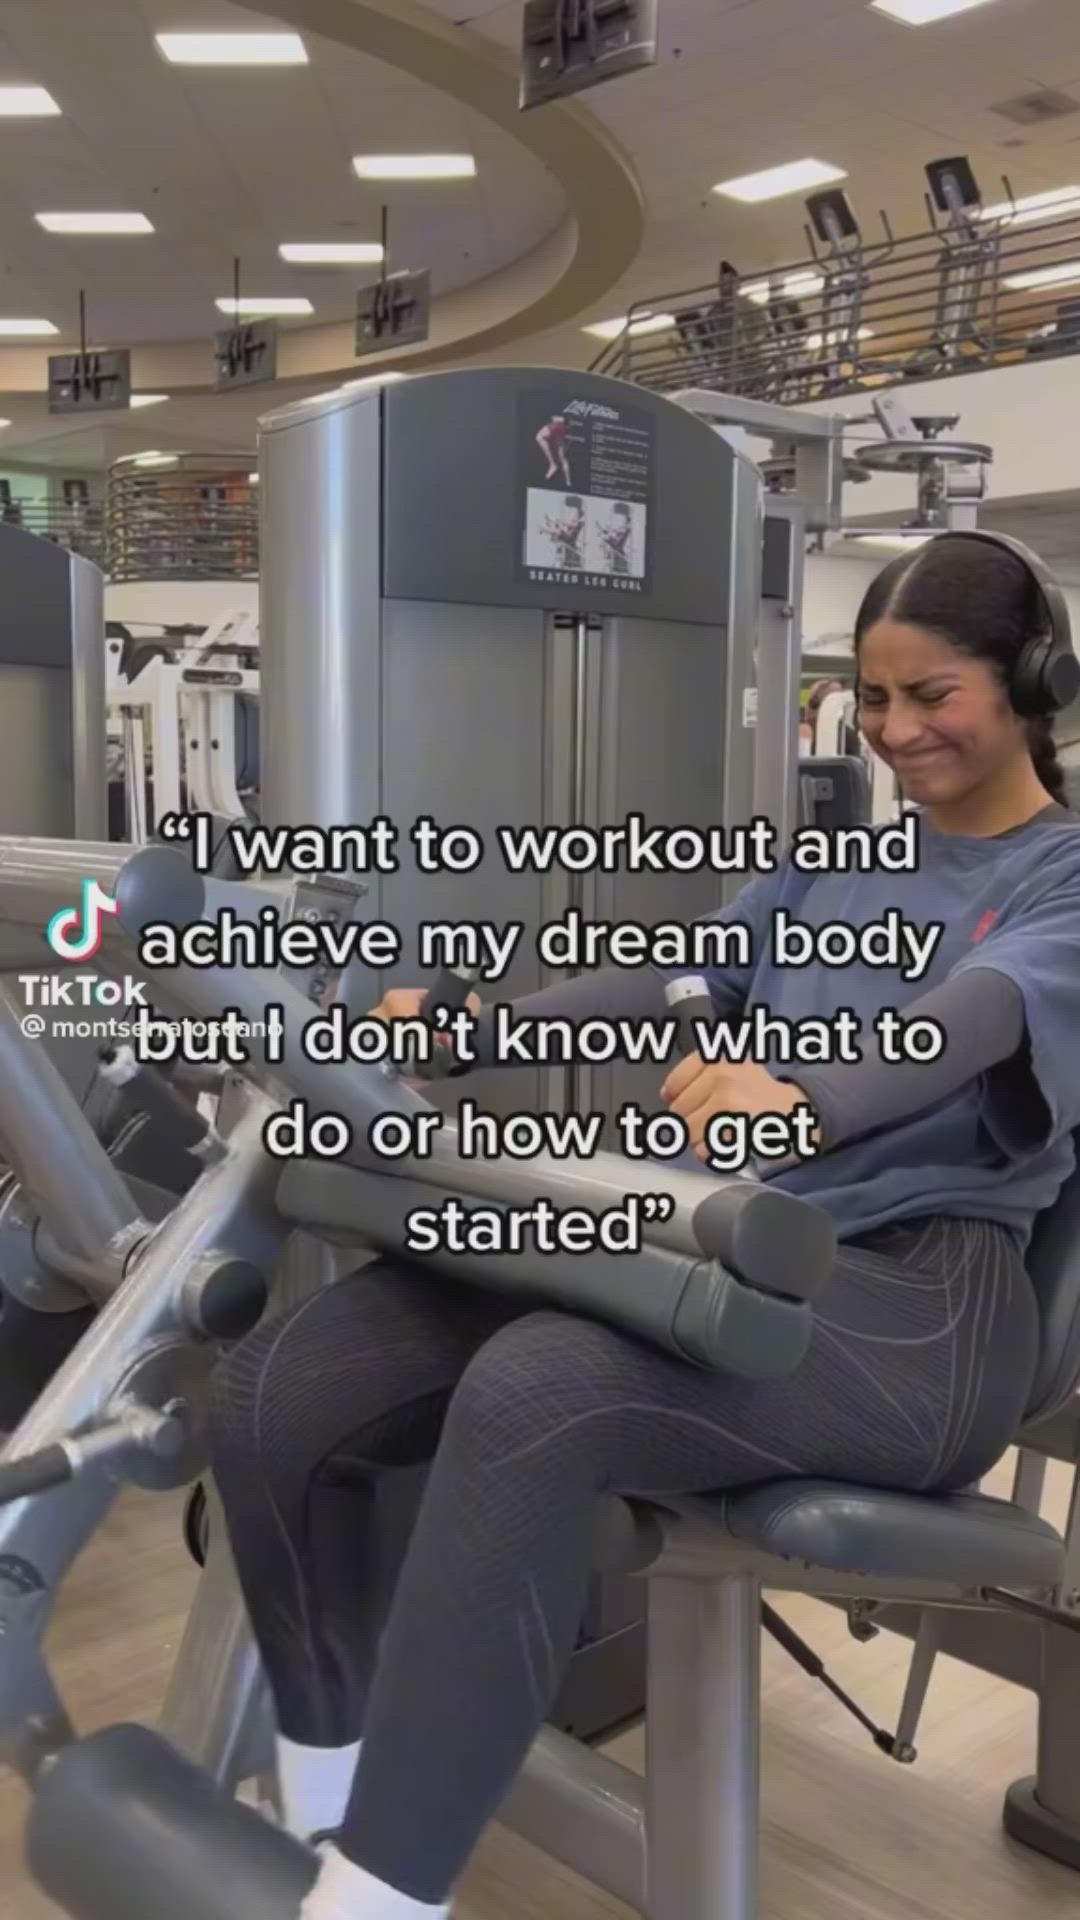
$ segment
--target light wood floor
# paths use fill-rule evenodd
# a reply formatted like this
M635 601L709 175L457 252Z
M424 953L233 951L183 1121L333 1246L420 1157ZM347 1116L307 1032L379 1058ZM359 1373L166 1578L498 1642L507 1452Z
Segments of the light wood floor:
M766 1639L762 1920L1067 1920L1080 1914L1080 1877L1017 1847L1003 1836L999 1810L1008 1783L1033 1770L1034 1702L1027 1694L950 1661L940 1661L918 1740L919 1764L903 1770L879 1755L856 1725ZM124 1500L74 1571L59 1609L52 1645L61 1688L83 1731L123 1718L154 1720L196 1578L180 1544L177 1501L133 1495ZM506 1833L495 1829L485 1840L455 1911L457 1920L628 1920L628 1910ZM822 1653L834 1674L880 1723L894 1723L909 1650L887 1634L864 1647L849 1638L843 1617L816 1602L785 1596L778 1605ZM0 1771L0 1920L57 1920L56 1911L28 1882L22 1864L23 1790L13 1777ZM1055 1479L1047 1513L1060 1523L1068 1490L1063 1469ZM626 1764L641 1765L641 1735L633 1734L612 1749Z

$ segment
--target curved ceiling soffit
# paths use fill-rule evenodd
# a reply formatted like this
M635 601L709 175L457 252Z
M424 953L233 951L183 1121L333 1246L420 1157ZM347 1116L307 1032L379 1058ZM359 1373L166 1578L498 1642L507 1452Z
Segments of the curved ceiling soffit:
M246 10L275 18L355 49L452 96L500 128L548 167L565 194L569 210L558 228L527 255L486 278L433 302L430 341L419 347L364 359L364 368L373 372L396 365L425 366L441 360L455 347L473 353L494 348L572 319L619 281L637 255L644 233L644 197L629 157L593 117L574 103L555 103L523 115L519 107L520 64L508 51L447 22L413 0L238 0ZM298 330L282 336L278 353L283 379L310 377L310 372L355 372L351 325ZM329 358L312 367L307 359L320 334L325 335ZM304 354L305 366L294 371L289 365L291 345ZM489 318L477 322L478 298Z
M644 199L631 161L601 125L574 103L554 103L523 115L518 108L519 72L516 58L501 48L454 27L413 0L235 0L243 8L357 50L452 96L510 135L549 168L567 196L568 212L558 228L527 254L491 275L432 302L430 339L421 345L355 360L352 322L288 329L279 336L277 387L443 363L450 357L494 349L574 318L620 280L638 253L644 229ZM167 384L176 397L213 392L210 338L200 341L133 348L135 386L145 389ZM43 389L46 351L11 348L0 354L0 391Z

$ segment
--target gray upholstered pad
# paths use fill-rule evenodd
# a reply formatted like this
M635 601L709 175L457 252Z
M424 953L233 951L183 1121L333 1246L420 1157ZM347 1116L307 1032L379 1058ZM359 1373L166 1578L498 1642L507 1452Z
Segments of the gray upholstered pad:
M747 1492L693 1503L697 1513L709 1507L732 1536L771 1554L823 1568L890 1578L941 1579L949 1583L1036 1588L1053 1585L1060 1575L1064 1550L1060 1537L1049 1524L1007 1503L979 1495L920 1496L823 1481L795 1480L770 1484Z

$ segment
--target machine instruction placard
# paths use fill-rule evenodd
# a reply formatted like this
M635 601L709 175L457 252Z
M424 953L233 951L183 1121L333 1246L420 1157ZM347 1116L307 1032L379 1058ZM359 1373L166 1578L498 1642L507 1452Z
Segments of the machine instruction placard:
M576 397L569 385L565 401L549 387L518 396L519 462L522 524L519 576L531 583L644 593L651 589L652 492L654 463L654 421L646 409Z

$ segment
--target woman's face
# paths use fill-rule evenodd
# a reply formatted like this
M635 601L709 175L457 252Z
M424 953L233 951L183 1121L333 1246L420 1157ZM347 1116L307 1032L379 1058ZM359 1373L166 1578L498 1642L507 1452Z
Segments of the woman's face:
M955 803L1001 775L1027 755L1025 732L991 663L962 653L928 630L884 617L865 634L859 648L859 726L871 747L895 773L905 798L924 807Z

